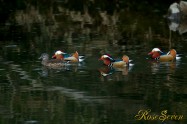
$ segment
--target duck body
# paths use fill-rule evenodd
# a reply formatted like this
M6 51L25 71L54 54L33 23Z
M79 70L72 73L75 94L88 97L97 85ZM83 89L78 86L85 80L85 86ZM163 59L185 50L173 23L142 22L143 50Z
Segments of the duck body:
M59 59L53 59L49 60L49 55L47 53L43 53L40 57L39 59L43 59L42 60L41 64L47 67L56 68L65 66L65 64L63 60Z
M114 62L113 61L112 66L115 68L125 67L128 66L128 63L125 62L121 60L120 61L118 60Z
M129 65L129 57L125 55L122 57L122 60L117 60L113 59L110 55L106 54L104 56L103 54L99 60L102 60L104 64L105 65L116 68L120 68L125 67Z
M173 61L174 59L172 55L163 55L159 57L159 61L164 62Z
M161 62L165 62L174 61L176 59L176 55L177 53L175 49L171 49L168 53L164 54L159 48L155 48L150 52L147 54L150 55L152 59L153 59L157 60Z

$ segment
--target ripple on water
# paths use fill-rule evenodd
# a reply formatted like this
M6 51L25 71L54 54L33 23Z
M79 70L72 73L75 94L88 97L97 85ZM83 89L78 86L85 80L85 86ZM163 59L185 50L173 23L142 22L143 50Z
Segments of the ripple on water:
M35 120L27 120L29 121L25 121L24 124L39 124L39 121Z
M16 45L7 45L4 47L9 48L14 48L18 46Z

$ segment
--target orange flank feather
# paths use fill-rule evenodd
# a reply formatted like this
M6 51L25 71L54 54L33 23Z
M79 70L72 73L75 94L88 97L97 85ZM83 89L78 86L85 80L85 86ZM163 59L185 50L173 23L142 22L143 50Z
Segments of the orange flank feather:
M126 64L129 64L129 57L125 55L122 57L122 59L125 63L126 61Z
M177 53L175 49L171 49L169 53L167 54L169 54L174 57L172 58L175 59L177 54Z
M72 55L72 56L76 58L78 60L79 59L79 55L77 51Z

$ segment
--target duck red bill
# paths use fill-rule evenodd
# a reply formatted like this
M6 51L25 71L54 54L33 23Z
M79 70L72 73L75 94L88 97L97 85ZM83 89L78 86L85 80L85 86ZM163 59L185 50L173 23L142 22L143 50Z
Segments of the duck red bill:
M148 55L152 55L153 53L154 52L149 52Z
M56 55L54 55L51 57L55 59L56 57Z

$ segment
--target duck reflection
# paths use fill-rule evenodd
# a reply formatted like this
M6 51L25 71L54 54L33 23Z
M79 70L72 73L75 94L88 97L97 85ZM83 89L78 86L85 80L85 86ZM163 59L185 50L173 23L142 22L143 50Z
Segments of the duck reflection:
M176 2L172 4L171 4L168 10L168 16L167 16L169 23L169 29L172 31L179 31L179 34L183 34L183 33L187 32L187 20L186 22L187 18L187 2L183 1L178 1L180 2Z
M151 64L151 70L152 74L153 74L160 73L158 72L165 70L163 71L167 71L169 74L173 73L177 66L176 62L160 62L152 60L153 61L149 61Z
M176 69L179 63L177 61L173 62L162 62L154 61L150 61L151 65L151 71L154 76L155 80L160 81L160 80L164 80L163 84L171 90L173 90L173 87L175 87L175 80L174 76L176 72ZM159 76L162 75L161 77Z
M117 68L112 67L108 66L104 66L98 69L98 70L103 77L105 77L111 75L115 73L115 74L124 75L128 75L129 69L129 67ZM116 73L119 72L121 73Z
M82 65L78 64L72 64L74 65L66 63L66 65L62 67L58 68L60 67L56 68L53 68L45 66L42 66L41 68L41 72L39 72L39 75L42 77L46 77L52 74L62 72L67 72L68 71L77 72L79 68L80 70Z
M101 76L101 80L104 81L108 81L113 80L117 81L124 80L124 78L127 78L123 76L127 76L129 72L129 67L120 68L116 68L107 66L104 66L98 69L99 73L100 71Z
M114 73L115 72L114 68L106 66L104 66L98 69L101 75L105 77L106 76L108 76Z
M41 69L41 70L42 71L38 72L41 77L46 77L52 74L53 73L63 72L67 70L64 68L60 68L56 69L47 67L46 66L42 66Z

